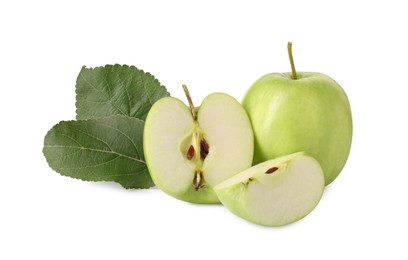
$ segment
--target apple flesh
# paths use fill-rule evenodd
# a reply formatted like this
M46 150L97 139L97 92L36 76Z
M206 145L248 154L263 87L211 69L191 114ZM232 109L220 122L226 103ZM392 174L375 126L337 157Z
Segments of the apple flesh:
M215 190L222 204L235 214L247 220L261 225L272 226L282 226L296 221L304 217L308 214L316 207L322 196L325 187L324 174L319 164L315 159L300 152L288 155L264 162L250 168L226 180L215 187Z
M351 146L352 134L352 119L350 105L345 92L333 79L321 73L303 72L297 72L297 79L293 79L292 73L273 73L265 75L256 81L247 92L243 100L243 105L247 112L253 128L255 140L254 163L255 164L274 158L299 151L305 151L319 162L324 171L326 186L330 183L339 175L347 160Z
M144 134L144 154L149 171L155 184L166 193L180 200L197 203L219 203L219 200L213 189L215 185L251 166L253 157L253 132L247 114L239 102L229 95L222 93L212 93L205 98L198 110L193 106L188 94L190 108L177 98L171 97L162 98L155 103L149 112L145 123Z

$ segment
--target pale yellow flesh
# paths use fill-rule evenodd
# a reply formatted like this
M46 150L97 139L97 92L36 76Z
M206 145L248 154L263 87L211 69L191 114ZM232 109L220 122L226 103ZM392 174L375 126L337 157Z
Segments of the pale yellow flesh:
M193 129L193 119L189 110L185 104L179 99L169 97L158 100L150 111L145 125L144 136L144 152L146 161L152 178L156 185L166 192L175 193L183 192L192 182L193 178L193 167L186 162L179 150L180 143L184 136Z
M295 154L268 161L255 166L239 174L215 187L215 190L222 203L234 213L239 216L255 223L270 226L279 226L291 223L302 218L311 212L317 205L323 193L325 183L323 172L318 162L314 159L301 153ZM276 166L278 170L270 174L265 174L266 170Z
M245 111L244 111L239 103L233 98L222 93L215 93L210 95L203 101L198 114L198 121L200 128L204 131L207 142L210 144L210 151L203 165L206 181L213 187L228 178L250 167L252 163L253 153L253 136L252 129Z

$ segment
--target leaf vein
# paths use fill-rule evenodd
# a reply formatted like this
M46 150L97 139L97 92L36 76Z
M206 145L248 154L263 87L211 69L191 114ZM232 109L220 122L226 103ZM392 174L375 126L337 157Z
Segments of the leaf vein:
M129 156L124 154L113 151L112 150L110 151L99 149L81 146L77 146L59 145L44 145L44 147L51 148L61 148L76 149L89 151L94 152L112 154L117 155L125 158L139 162L143 164L146 164L146 162L142 160Z
M111 129L118 132L124 136L124 137L128 139L134 148L135 148L136 152L138 158L141 158L139 151L136 144L132 138L124 132L117 128L112 127L112 126L100 123L98 124L100 125L107 128Z
M114 108L121 113L121 114L126 115L114 102L112 99L110 92L109 85L110 85L106 78L107 77L103 77L103 81L102 81L96 86L87 80L87 78L82 74L80 74L81 77L86 83L88 85L97 92L103 95L107 100L106 102L108 103L109 102L112 106ZM105 85L108 91L108 93L107 94L100 90L100 86L104 83L106 83L103 85ZM87 99L86 101L88 101Z

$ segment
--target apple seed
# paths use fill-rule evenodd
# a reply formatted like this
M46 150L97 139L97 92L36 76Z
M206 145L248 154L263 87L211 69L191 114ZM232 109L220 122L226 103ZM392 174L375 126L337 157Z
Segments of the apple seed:
M190 160L194 157L195 153L195 149L194 149L193 145L190 145L190 146L187 152L187 159Z
M208 152L209 148L209 146L205 139L203 137L201 140L201 148Z
M202 158L205 159L208 154L209 153L204 150L201 150L200 153Z
M277 167L273 167L269 169L264 173L267 174L271 174L280 168Z
M203 159L205 159L208 154L209 150L209 146L205 139L203 137L200 142L200 146L201 150L200 153Z

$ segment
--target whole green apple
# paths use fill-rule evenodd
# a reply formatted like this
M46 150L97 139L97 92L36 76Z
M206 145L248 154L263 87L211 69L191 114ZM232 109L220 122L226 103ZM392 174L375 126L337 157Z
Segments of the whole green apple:
M288 48L292 69L292 73L273 73L262 76L250 87L243 100L243 105L248 114L253 128L255 141L254 160L255 164L274 158L300 151L304 151L319 162L324 172L326 185L332 182L339 174L345 165L350 151L352 138L352 116L349 102L346 94L339 84L331 78L323 74L314 72L296 72L294 67L291 49L291 43L289 43Z

